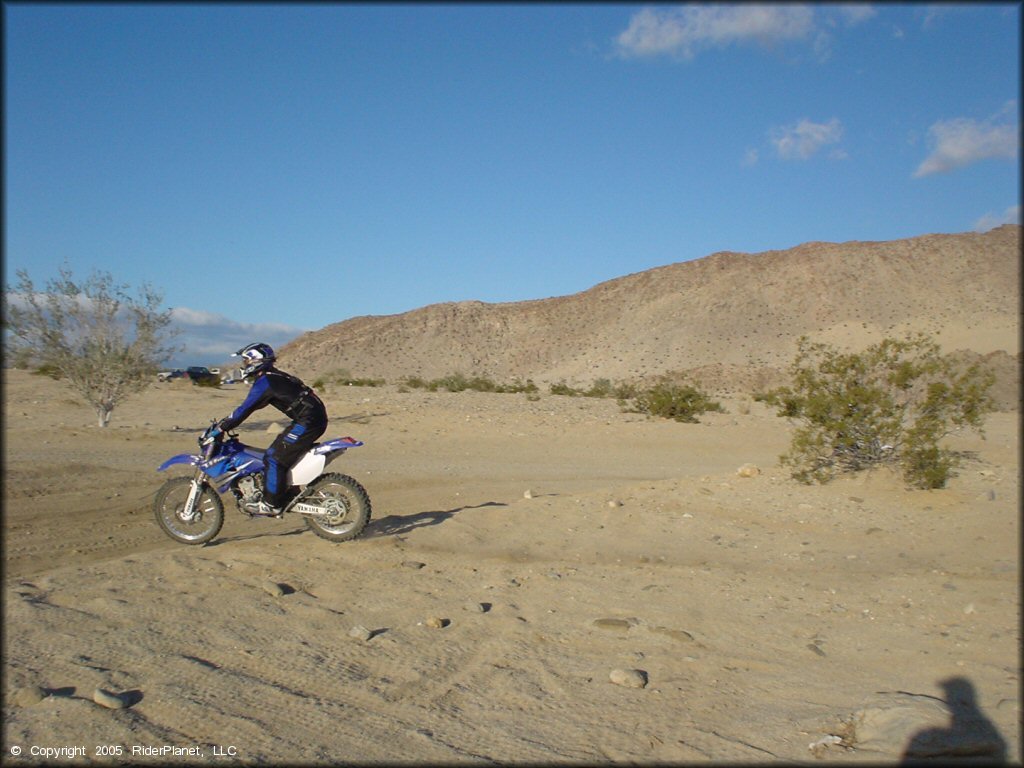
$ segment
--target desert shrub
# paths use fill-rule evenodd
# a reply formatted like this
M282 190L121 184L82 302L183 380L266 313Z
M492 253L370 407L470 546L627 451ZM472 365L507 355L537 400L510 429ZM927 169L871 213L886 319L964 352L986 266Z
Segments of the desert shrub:
M200 387L215 388L219 389L221 383L219 377L213 376L215 377L203 377L191 380L193 384Z
M454 393L461 392L467 389L469 381L462 373L457 372L432 381L428 384L428 390L435 391L442 388Z
M409 389L424 389L427 387L427 383L423 378L416 376L407 376L402 382L402 386L403 386Z
M579 396L581 391L569 385L563 380L549 385L549 390L552 395L575 396Z
M639 394L640 390L636 385L628 383L619 383L613 387L612 396L621 402L634 398Z
M470 378L465 385L465 389L483 392L501 392L505 390L502 386L497 384L492 380L486 377L477 375Z
M524 382L517 378L508 384L500 384L487 377L479 375L468 377L461 373L457 372L447 376L427 381L417 376L406 377L401 384L405 389L425 389L432 392L442 389L452 392L460 392L468 390L484 392L507 393L536 393L538 389L534 382L528 379Z
M490 380L481 376L467 377L459 371L434 380L427 384L427 390L434 391L444 389L453 393L462 392L467 390L482 391L494 391L496 385Z
M802 405L802 399L788 387L780 387L766 392L755 393L752 398L756 402L762 402L778 409L778 415L790 418L795 418L799 416Z
M780 415L797 420L789 451L779 459L792 469L793 478L806 483L826 483L838 474L884 465L899 467L907 484L917 488L943 488L958 463L958 456L938 444L942 438L967 426L982 432L982 421L994 405L988 393L995 376L977 365L958 369L929 336L919 334L902 340L886 339L861 352L843 353L824 343L813 343L802 336L791 370L793 387L776 390L766 396L764 401L776 406Z
M382 386L386 383L384 379L380 378L363 378L353 377L348 369L340 368L332 371L316 379L312 385L314 389L323 390L329 385L340 386L358 386L375 387Z
M614 388L612 382L606 378L595 379L590 389L582 393L585 397L606 398L613 396Z
M502 391L512 393L524 393L528 395L535 395L540 391L537 386L530 378L524 382L519 379L514 379L512 383L506 386Z
M602 398L615 398L619 400L624 400L635 397L639 391L635 385L624 383L617 384L606 378L597 378L593 383L589 389L584 391L574 390L574 393L587 397Z
M330 371L321 379L325 384L332 383L338 383L341 381L351 379L351 374L348 368L337 368Z
M34 375L46 376L55 380L59 380L63 378L63 374L59 367L48 363L44 363L35 368L30 372Z
M151 386L160 364L178 350L168 343L177 332L170 328L171 310L160 310L161 294L144 284L134 297L128 294L128 286L117 284L108 272L95 272L83 281L77 281L68 265L59 269L59 278L49 280L40 291L25 270L16 270L19 281L15 288L5 287L3 299L4 331L3 344L9 360L19 367L36 367L61 380L96 411L98 427L106 427L115 408L125 399Z
M597 378L589 389L581 389L567 384L565 380L549 385L550 394L574 397L613 398L623 401L635 397L639 391L636 386L628 383L614 383L606 378Z
M638 393L634 399L634 408L638 412L689 423L698 423L697 416L706 412L719 412L724 411L720 403L711 400L707 394L691 384L681 383L664 378L649 388Z

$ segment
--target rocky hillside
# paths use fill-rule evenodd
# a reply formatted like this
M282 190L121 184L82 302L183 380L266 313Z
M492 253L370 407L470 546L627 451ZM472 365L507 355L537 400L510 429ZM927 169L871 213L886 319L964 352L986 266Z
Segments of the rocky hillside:
M344 368L356 376L397 380L412 375L433 378L455 372L487 376L497 381L529 378L540 384L558 381L589 385L595 379L632 380L671 371L685 371L716 389L750 389L775 381L793 357L796 339L802 335L857 349L884 337L919 330L933 334L946 351L967 350L984 355L1001 351L996 361L1013 372L1019 347L1020 225L1008 225L988 232L925 236L890 242L809 243L787 250L752 254L723 252L614 279L574 295L502 304L471 302L435 304L397 315L356 317L301 336L281 350L282 366L308 377Z

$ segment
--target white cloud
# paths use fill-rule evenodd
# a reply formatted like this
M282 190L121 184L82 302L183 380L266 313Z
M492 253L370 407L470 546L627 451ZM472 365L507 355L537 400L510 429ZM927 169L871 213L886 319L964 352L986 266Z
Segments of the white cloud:
M922 27L927 29L933 26L941 19L951 13L954 9L945 5L932 4L924 6L923 13Z
M870 5L853 4L849 5L842 4L830 7L837 12L842 19L847 25L852 26L863 23L877 15L877 11Z
M1021 209L1020 205L1015 205L1008 208L1001 214L987 213L978 220L974 225L973 230L979 232L983 232L1005 224L1021 224Z
M306 330L278 323L240 323L215 313L183 307L171 309L172 322L170 326L180 332L174 341L185 349L171 365L177 367L190 364L219 364L229 361L231 354L249 343L260 341L270 344L275 349L302 334Z
M815 123L805 118L793 125L773 130L770 139L782 159L807 159L819 151L823 146L838 143L842 136L843 131L841 123L836 117L825 123ZM843 159L847 155L841 150L834 150L831 156L835 159Z
M787 42L808 41L819 58L828 58L833 37L826 29L857 26L877 16L877 12L871 5L851 4L817 6L806 4L695 4L666 8L643 8L632 16L628 28L615 39L617 53L624 58L666 55L679 59L691 59L705 49L753 43L769 48Z
M616 38L617 51L624 57L639 57L666 54L677 58L690 59L703 49L748 43L770 46L783 42L808 38L814 29L813 7L798 5L690 5L672 8L645 8L634 14L627 29Z
M747 150L741 162L741 166L746 167L751 167L755 165L759 162L759 153L757 149L752 148Z
M167 340L171 346L184 348L167 365L176 368L192 365L218 365L228 362L234 352L250 343L261 341L269 344L276 349L304 333L305 329L278 323L241 323L215 313L183 307L170 309L171 319L169 329L176 334ZM30 305L24 294L11 291L3 294L8 306L25 309ZM38 293L37 297L46 307L46 294ZM80 296L76 300L84 306L90 300Z
M1011 118L1008 123L1007 118L1015 112L1015 102L1010 101L1000 112L988 119L980 121L969 118L957 118L936 122L929 128L928 139L933 148L932 152L921 164L913 174L915 179L937 173L943 173L984 160L993 158L1016 159L1019 153L1020 139L1020 121Z

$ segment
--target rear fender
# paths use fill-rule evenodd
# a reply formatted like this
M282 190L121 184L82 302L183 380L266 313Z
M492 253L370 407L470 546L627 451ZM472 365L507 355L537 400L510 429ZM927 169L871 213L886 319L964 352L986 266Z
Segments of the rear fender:
M362 446L363 442L356 440L351 437L344 437L340 438L335 438L315 445L311 451L312 453L317 455L334 453L335 452L343 452L348 449Z
M349 437L342 437L317 444L298 461L291 469L288 477L289 485L296 486L304 486L316 479L323 471L326 465L350 448L362 446L362 442Z
M176 464L189 464L194 466L199 464L201 460L201 457L197 455L187 454L179 454L168 459L158 467L158 471L162 471Z

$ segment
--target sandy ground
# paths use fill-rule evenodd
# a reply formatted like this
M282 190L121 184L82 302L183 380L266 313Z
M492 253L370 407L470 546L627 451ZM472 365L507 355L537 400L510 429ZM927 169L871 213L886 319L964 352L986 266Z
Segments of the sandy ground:
M319 539L297 519L248 521L228 502L221 536L203 548L180 546L161 534L150 512L163 458L194 449L197 431L241 402L242 388L202 389L178 382L155 387L118 408L106 430L57 382L19 372L4 373L4 760L36 764L48 748L55 762L316 763L894 762L921 736L962 749L1020 760L1020 540L1018 413L992 414L985 441L971 434L954 438L970 459L946 490L910 491L885 472L808 488L789 479L776 460L788 445L789 425L756 402L724 401L728 411L689 426L621 412L614 401L541 396L399 392L394 388L338 388L325 396L333 420L327 436L351 435L366 442L331 465L363 482L373 500L374 516L363 539L337 545ZM267 410L242 429L243 440L265 447L276 412ZM95 703L96 688L118 695L121 709ZM761 468L753 478L736 474L745 463ZM370 639L349 635L361 625Z

